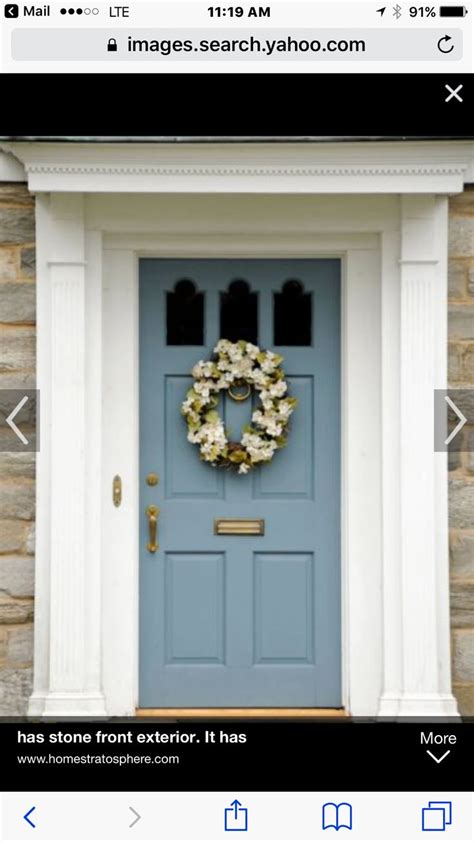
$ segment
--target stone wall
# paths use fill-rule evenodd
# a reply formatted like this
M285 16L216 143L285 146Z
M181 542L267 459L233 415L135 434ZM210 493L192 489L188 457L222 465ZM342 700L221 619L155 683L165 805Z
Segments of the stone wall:
M33 649L34 514L35 501L35 453L0 453L0 715L25 713L31 685ZM35 388L35 287L34 200L28 193L25 185L16 183L1 183L0 188L0 389Z
M450 513L451 602L453 670L454 691L462 713L474 715L474 391L468 425L464 426L458 448L450 452L450 487L449 491ZM451 388L474 388L474 184L461 195L450 200L449 279L449 379Z

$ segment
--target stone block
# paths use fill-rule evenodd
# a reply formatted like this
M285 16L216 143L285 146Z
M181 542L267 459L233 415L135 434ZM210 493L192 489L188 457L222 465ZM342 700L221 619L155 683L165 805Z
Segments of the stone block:
M11 328L0 331L0 371L5 372L10 372L16 369L34 369L35 365L35 331L24 328Z
M474 296L474 268L471 268L468 273L468 294Z
M459 447L456 449L451 446L455 442L452 442L448 449L448 468L449 472L455 471L461 467L461 455Z
M34 278L36 273L36 249L33 247L22 249L21 254L21 274L27 277Z
M6 627L0 627L0 661L6 660L8 641L8 631ZM0 669L0 682L1 680L1 667Z
M474 683L462 685L454 684L453 689L453 693L457 700L460 713L463 716L474 716Z
M32 621L34 612L33 600L28 599L11 599L3 597L0 600L0 624L14 625Z
M464 264L454 259L448 261L448 295L450 300L461 299L465 296L466 288L466 269Z
M452 385L461 380L461 372L462 368L461 361L461 354L459 346L454 343L449 343L448 348L448 381L450 385Z
M449 211L462 214L465 213L474 213L474 190L471 185L465 185L463 192L454 196L449 199Z
M33 243L35 239L35 220L33 208L22 208L2 207L0 204L0 243L10 244Z
M466 683L474 682L474 630L455 630L453 633L453 671L454 681Z
M16 628L11 630L8 635L7 658L10 665L28 665L32 663L33 657L33 627L29 626L24 628Z
M461 357L461 375L464 383L474 384L474 344L470 344L465 347Z
M0 553L12 553L20 551L25 541L27 529L27 525L24 521L12 520L0 520Z
M24 389L29 390L36 388L36 375L34 371L29 372L19 371L13 372L0 372L0 394L2 390L15 389L20 390ZM0 344L2 334L0 330Z
M34 559L30 556L0 556L0 593L13 597L23 598L34 596Z
M32 680L32 672L31 668L25 668L21 669L4 669L0 671L0 715L7 716L21 716L26 715L29 695L31 694Z
M36 526L35 521L29 525L26 538L26 552L30 555L35 555L36 530Z
M451 624L453 628L474 628L474 582L456 580L451 582L450 594L451 606Z
M0 247L0 283L13 280L18 276L18 260L17 251L14 249L4 247Z
M450 258L457 257L470 257L474 255L474 217L450 217L449 222L449 232L448 251Z
M464 305L450 305L448 315L448 332L450 341L457 339L466 340L474 340L474 306Z
M467 434L468 451L467 456L467 468L470 474L474 474L474 431L470 430Z
M15 205L34 207L34 198L25 183L17 182L2 182L0 185L0 206Z
M462 529L474 529L474 483L466 481L462 479L453 479L449 481L449 489L448 493L449 499L449 524L451 528Z
M2 284L0 288L0 323L34 323L36 316L36 289L34 284L30 283L18 283Z
M13 452L0 452L0 476L2 480L21 479L35 479L36 465L36 454L29 452L21 452L17 453Z
M0 483L0 510L3 518L12 518L29 521L34 517L35 511L35 489L33 484L24 484L12 482L13 483Z
M450 543L451 574L453 578L474 579L474 535L460 533L456 536L451 538Z

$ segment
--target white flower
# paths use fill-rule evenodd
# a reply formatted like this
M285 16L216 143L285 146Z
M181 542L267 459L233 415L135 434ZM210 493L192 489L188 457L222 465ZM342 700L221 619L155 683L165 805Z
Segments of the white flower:
M271 397L281 397L287 392L287 387L286 383L282 380L281 380L271 386L269 390Z
M204 361L200 360L194 366L191 373L194 378L194 379L198 380L199 378L203 376L203 371Z
M232 344L229 340L224 339L220 339L217 344L213 349L215 354L227 353L229 349Z
M249 472L250 468L247 464L243 463L239 465L238 473L242 474L246 474Z
M249 342L248 342L246 346L246 352L252 360L256 359L256 358L260 352L260 351L259 347Z

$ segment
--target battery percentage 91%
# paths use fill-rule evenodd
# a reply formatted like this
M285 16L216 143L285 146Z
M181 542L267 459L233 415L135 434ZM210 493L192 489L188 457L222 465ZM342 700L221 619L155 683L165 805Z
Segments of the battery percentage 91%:
M409 14L411 18L420 17L427 18L432 17L436 17L436 11L435 7L416 7L412 6L409 10Z

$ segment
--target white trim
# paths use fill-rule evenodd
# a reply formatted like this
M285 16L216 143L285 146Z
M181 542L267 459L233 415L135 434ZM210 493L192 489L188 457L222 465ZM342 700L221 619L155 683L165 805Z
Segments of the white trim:
M2 148L18 157L25 167L32 191L178 193L183 192L294 193L458 192L472 175L472 145L468 142L405 141L387 142L278 144L260 143L157 144L3 143Z
M51 195L38 197L38 380L42 395L42 447L38 460L38 517L35 685L30 714L130 715L137 704L138 532L138 351L137 263L139 255L210 257L341 256L344 264L343 319L343 669L344 703L353 715L441 715L457 713L450 687L446 487L446 458L433 452L425 428L432 418L431 390L446 383L445 341L447 201L430 196L247 196L239 194L239 176L235 176L236 191L229 195L167 196ZM74 399L69 399L64 363L57 355L58 341L64 345L76 374ZM123 477L123 504L116 510L111 501L111 479L117 472ZM74 567L58 563L79 528ZM70 487L61 460L71 447L76 475ZM418 519L412 517L411 500L416 504L429 539L421 543ZM417 458L424 478L423 499L419 501ZM65 307L66 319L51 320L57 306ZM412 423L412 400L424 423ZM275 194L286 176L273 175ZM426 352L418 350L417 335L423 336Z
M23 165L11 153L0 151L0 182L27 182L27 176Z

